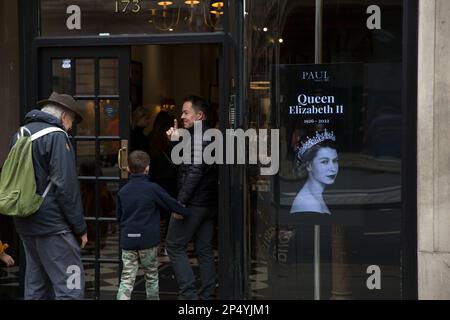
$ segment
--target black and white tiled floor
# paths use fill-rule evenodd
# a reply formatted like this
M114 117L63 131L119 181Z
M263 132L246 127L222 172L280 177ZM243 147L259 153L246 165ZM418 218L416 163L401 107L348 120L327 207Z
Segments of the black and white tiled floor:
M115 263L102 263L100 266L100 299L114 299L118 288L120 275L119 272L119 264ZM161 253L158 258L159 262L159 267L160 289L161 299L177 299L177 288L176 284L168 256ZM0 268L0 298L5 295L10 298L18 298L11 295L11 292L17 292L19 285L19 267L15 266L8 268ZM268 287L267 282L268 276L266 263L253 261L250 275L251 289L255 298L259 296L258 291ZM118 242L118 232L110 234L105 242L105 246L101 251L102 258L109 258L118 259L119 255ZM95 269L94 264L86 262L85 267L86 298L94 298ZM139 270L135 285L135 289L133 293L133 298L140 299L145 298L145 283L142 270ZM193 245L190 244L188 251L191 263L196 274L198 274L197 260L194 254ZM89 255L88 251L84 251L84 257ZM216 250L216 263L218 263L218 253Z

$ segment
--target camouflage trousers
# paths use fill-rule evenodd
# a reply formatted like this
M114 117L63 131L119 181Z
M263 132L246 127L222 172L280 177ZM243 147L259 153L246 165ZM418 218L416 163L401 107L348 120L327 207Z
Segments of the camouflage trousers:
M159 300L158 266L157 256L158 250L158 246L149 249L139 250L122 250L122 255L123 269L122 271L119 289L117 295L117 300L130 300L134 286L137 273L139 260L144 271L146 291L146 296L148 300Z

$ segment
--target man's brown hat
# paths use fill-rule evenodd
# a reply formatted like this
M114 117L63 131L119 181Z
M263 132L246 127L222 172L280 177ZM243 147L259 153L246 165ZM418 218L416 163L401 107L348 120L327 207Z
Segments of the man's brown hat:
M39 107L43 107L46 105L54 105L62 107L68 109L73 112L74 112L75 116L75 118L74 122L76 123L80 123L83 119L80 113L80 107L79 102L76 101L72 96L65 94L60 94L56 92L53 92L48 99L42 100L37 102L37 106Z

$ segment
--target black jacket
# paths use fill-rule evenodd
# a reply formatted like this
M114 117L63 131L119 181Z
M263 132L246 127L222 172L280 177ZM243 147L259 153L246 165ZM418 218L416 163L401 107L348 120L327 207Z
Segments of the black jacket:
M42 195L50 180L54 183L38 211L29 217L14 219L17 232L24 235L46 235L59 233L63 231L71 231L78 235L82 235L88 230L84 218L79 184L75 162L75 156L73 148L66 135L62 132L52 132L34 141L32 145L33 161L36 181L37 193ZM45 128L54 126L64 129L59 119L47 113L37 110L32 110L25 116L25 125L32 134ZM17 141L14 135L12 145Z
M155 183L151 182L149 176L142 174L131 174L129 181L118 193L118 209L117 213L121 231L120 244L121 248L127 250L136 250L152 248L160 243L160 208L170 212L175 212L185 216L189 215L190 210L183 207L163 189Z
M191 164L185 164L183 163L179 166L177 178L178 195L177 198L180 203L192 206L209 207L213 207L217 205L218 179L218 170L216 164L211 165L205 164L203 159L200 164L194 164L194 158L195 154L194 149L194 129L193 127L188 130L191 134ZM202 159L205 148L212 141L206 141L202 140ZM205 132L208 128L206 121L202 121L202 128Z
M130 139L129 152L131 153L132 151L139 150L147 152L149 148L149 139L144 133L144 127L136 127L131 130L130 135Z

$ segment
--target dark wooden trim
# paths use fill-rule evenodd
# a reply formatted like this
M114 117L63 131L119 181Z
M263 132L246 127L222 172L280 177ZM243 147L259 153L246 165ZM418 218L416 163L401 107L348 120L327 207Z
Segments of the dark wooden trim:
M25 114L30 108L30 106L34 106L36 102L37 90L37 55L32 49L32 40L37 36L38 14L38 1L19 0L18 5L19 39L20 70L19 91L20 95L19 100L19 124L23 124ZM19 257L20 255L19 278L20 287L19 291L22 298L24 295L24 284L26 264L24 249L21 241L19 240L20 244Z
M37 77L37 55L32 45L33 39L37 38L38 26L38 1L19 0L19 39L20 61L20 121L22 124L24 116L36 103L38 78Z
M68 37L39 37L34 40L34 47L50 47L73 46L94 46L117 45L121 46L128 45L177 44L195 44L218 43L224 42L225 34L221 32L219 33L196 33L174 34L135 35L123 35L101 36Z

